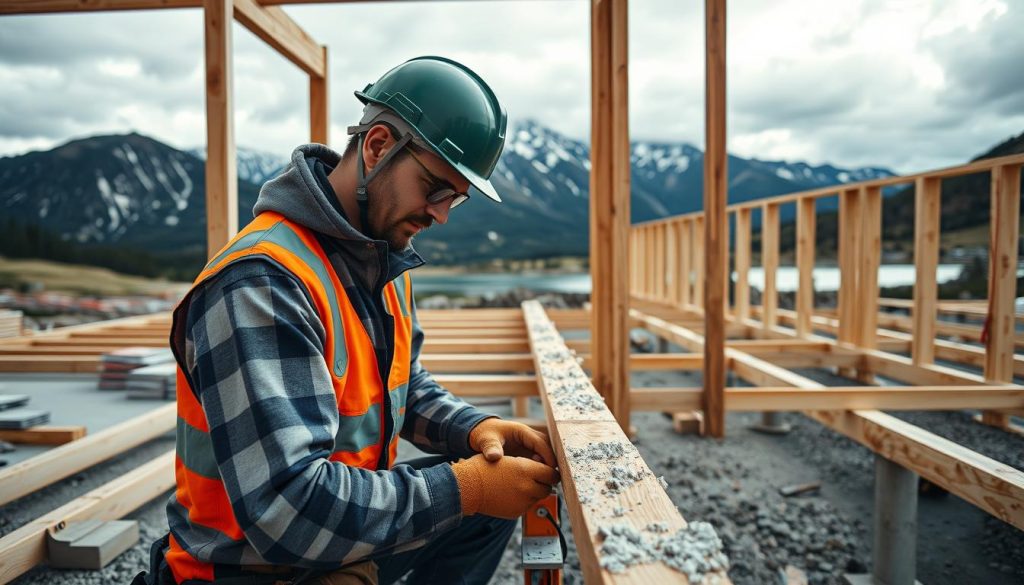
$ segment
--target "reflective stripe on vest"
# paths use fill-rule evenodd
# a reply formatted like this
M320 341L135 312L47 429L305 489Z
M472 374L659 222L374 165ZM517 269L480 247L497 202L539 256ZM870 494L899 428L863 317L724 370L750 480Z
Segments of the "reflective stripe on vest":
M268 258L296 277L308 294L325 330L324 362L331 375L339 414L339 424L331 460L372 470L376 469L383 449L387 450L387 467L393 464L397 451L398 435L403 425L410 372L412 331L410 282L408 272L384 287L383 300L386 311L394 317L394 353L386 384L381 379L376 354L369 336L322 248L311 231L275 213L262 213L238 234L217 254L197 277L192 290L236 261L255 256ZM217 530L235 541L245 538L236 520L217 467L205 414L179 364L177 382L178 420L177 428L176 499L188 512L188 522ZM172 537L167 559L178 583L187 579L214 580L213 567L191 556L187 550L187 535ZM184 318L191 290L175 310L175 319ZM384 437L385 415L394 420L392 436ZM389 396L390 412L383 412L385 390Z

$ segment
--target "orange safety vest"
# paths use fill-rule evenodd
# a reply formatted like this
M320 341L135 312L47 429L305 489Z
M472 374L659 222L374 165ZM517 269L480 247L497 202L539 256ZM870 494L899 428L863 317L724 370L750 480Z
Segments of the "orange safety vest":
M191 289L175 310L175 320L185 318L184 310L192 290L236 261L255 256L271 259L295 276L304 286L326 331L324 358L332 379L339 413L340 425L330 460L370 470L377 470L382 451L387 445L387 468L392 466L396 455L399 432L402 428L410 372L412 331L410 283L408 272L383 287L385 309L394 317L394 353L386 387L382 382L376 354L370 338L328 259L311 230L272 211L260 214L222 249L197 277ZM243 539L244 535L236 520L224 485L216 466L208 424L204 412L179 363L177 372L176 499L188 512L189 522L219 531L235 540ZM194 559L172 536L166 558L178 583L191 579L214 581L213 565ZM388 415L393 421L391 436L384 436ZM390 399L390 413L384 413L386 391Z

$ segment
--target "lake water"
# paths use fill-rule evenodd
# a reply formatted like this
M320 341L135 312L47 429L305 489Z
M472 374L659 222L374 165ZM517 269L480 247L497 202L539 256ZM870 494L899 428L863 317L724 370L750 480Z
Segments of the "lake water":
M539 292L587 293L591 290L590 274L487 273L459 275L418 275L414 274L414 288L418 294L436 294L441 293L479 296L496 293L501 293L518 288L533 290ZM915 272L913 264L899 265L882 265L879 270L879 286L886 287L914 284ZM819 291L837 290L840 282L838 267L819 267L814 270L815 289ZM798 270L794 267L779 267L776 278L778 291L794 291L798 282ZM957 278L963 270L963 265L951 264L938 266L937 279L940 283ZM764 283L764 271L760 267L751 269L749 276L751 285L760 289Z

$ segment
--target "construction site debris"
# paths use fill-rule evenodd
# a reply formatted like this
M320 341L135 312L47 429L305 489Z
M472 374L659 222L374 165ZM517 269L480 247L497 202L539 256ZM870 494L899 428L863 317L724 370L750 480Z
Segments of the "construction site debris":
M722 543L712 526L705 522L693 522L672 534L665 523L650 523L642 532L623 524L601 527L598 534L603 538L601 550L601 566L613 573L622 573L632 566L646 563L661 562L686 575L691 583L700 583L706 574L728 568L728 560L722 550Z
M781 487L779 490L780 495L786 497L790 497L801 494L816 491L821 488L821 483L819 481L809 482L810 483L795 484Z

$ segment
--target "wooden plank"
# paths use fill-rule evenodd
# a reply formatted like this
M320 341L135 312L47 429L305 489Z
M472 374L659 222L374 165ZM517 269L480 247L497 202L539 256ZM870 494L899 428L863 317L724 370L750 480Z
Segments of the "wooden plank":
M329 146L329 121L330 117L329 84L328 77L329 73L328 56L328 50L326 46L321 46L324 75L309 75L310 104L310 130L311 142Z
M669 295L669 247L668 242L669 232L667 223L658 226L655 236L657 244L654 249L654 256L657 264L655 275L657 278L657 298L663 302L670 302Z
M765 205L762 209L762 225L761 256L765 282L762 294L762 323L764 328L769 329L777 324L778 297L776 281L779 262L779 245L780 241L779 208L774 205Z
M692 240L693 235L692 224L690 220L681 221L680 246L680 267L679 271L680 277L680 305L684 308L691 304L692 300L691 285L691 275L693 251L694 248Z
M811 411L804 413L816 420L849 436L869 449L927 478L932 482L1017 527L1024 528L1024 473L975 453L935 435L877 411L859 410L855 411ZM823 385L732 348L726 350L732 371L742 378L760 386L781 386L815 390L826 389ZM678 338L699 343L699 337L678 327L634 311L635 318L652 325L661 325ZM962 374L958 385L977 383L980 377ZM925 372L937 372L936 366L920 367L906 361L907 366ZM867 354L876 354L884 360L896 359L879 350L866 350Z
M202 7L202 0L6 0L0 4L0 15L35 14L78 12L110 11L185 8L193 8Z
M64 445L52 449L11 466L0 469L0 506L58 481L163 434L174 428L176 417L176 404L168 404L145 414Z
M0 584L8 583L47 559L46 532L60 525L89 519L114 520L119 519L170 490L175 485L174 466L175 454L172 450L120 477L109 482L21 527L0 538Z
M1001 166L993 168L991 175L991 205L989 258L988 333L985 345L986 349L985 378L990 381L1012 381L1014 366L1014 340L1017 325L1014 319L1018 260L1021 179L1020 166ZM982 423L1006 428L1010 422L1006 414L984 411L981 417Z
M840 286L838 292L838 313L839 317L837 337L840 342L854 344L857 340L857 295L859 291L857 255L861 248L859 237L862 222L860 218L860 201L858 190L848 189L841 192L839 197L838 248L840 275Z
M819 422L855 440L878 454L907 468L991 514L1019 528L1024 529L1024 473L969 450L955 443L876 410L837 411L811 411L805 413ZM824 389L823 385L749 356L737 352L732 354L734 370L746 379L757 379L757 384L763 386L790 386L805 389Z
M497 326L484 329L480 327L440 328L436 327L424 328L425 337L437 339L460 338L468 338L484 340L507 340L526 341L526 329L520 326Z
M0 429L0 440L20 444L47 445L62 445L80 439L86 435L86 426L39 426L21 430L5 429Z
M956 410L982 408L1018 408L1024 405L1024 387L1012 385L998 386L870 387L793 388L789 387L726 388L728 411L739 412L821 410L851 410L874 409L897 410ZM634 411L691 411L700 408L700 388L653 388L632 388L631 393Z
M441 375L433 376L436 382L458 396L469 397L490 397L494 396L527 397L537 395L537 381L535 375L487 375L475 374L473 375Z
M424 368L433 373L485 373L508 372L523 372L532 371L533 365L532 359L528 353L519 354L421 354L420 361Z
M991 180L991 213L988 309L989 333L986 348L988 357L985 368L985 378L994 381L1012 381L1014 351L1013 340L1015 332L1014 309L1019 238L1021 175L1019 166L1003 166L993 169Z
M693 289L693 304L702 308L704 305L704 295L705 267L704 256L701 252L705 237L704 232L705 230L703 217L698 217L694 219L693 240L694 244L692 250L691 261L693 265L694 276Z
M627 525L641 532L652 522L663 523L670 532L686 527L685 521L611 413L601 402L600 396L568 352L554 327L547 319L538 302L528 301L522 305L530 326L532 351L535 357L541 397L561 475L564 500L586 583L687 583L686 577L660 562L637 565L621 573L613 574L601 568L601 538L597 528L613 523ZM633 468L641 479L617 492L601 488L613 465ZM599 442L614 444L623 451L624 457L597 461L573 456L574 450L587 448ZM566 401L567 396L589 396L593 408L577 409ZM708 576L708 581L729 582L723 570Z
M1006 165L1014 165L1019 166L1024 164L1024 153L1006 156L980 160L968 164L934 170L930 170L919 173L845 184L843 188L858 189L865 187L882 187L912 183L920 177L932 177L941 179L989 171L995 167ZM727 210L732 211L744 208L757 208L767 203L778 205L795 202L801 199L809 197L818 198L835 196L835 186L825 187L781 195L765 199L759 199L742 203L736 203L729 206ZM676 217L690 217L695 216L697 212L693 212ZM656 223L662 219L649 222L645 222L641 225ZM270 0L275 3L280 0Z
M672 353L668 354L630 354L630 370L644 371L665 370L700 371L703 369L703 355L698 353L693 354ZM584 367L588 367L585 362Z
M666 286L665 301L674 305L678 305L679 289L677 270L678 266L677 255L677 247L678 239L676 233L676 225L673 221L665 225L665 235L664 239L665 251L665 278Z
M860 201L861 223L859 242L861 246L858 253L858 290L855 305L858 317L856 323L857 328L856 342L859 346L871 349L877 347L877 319L878 311L877 300L879 295L878 276L881 254L881 190L876 187L864 187L859 192Z
M591 4L591 98L592 128L591 135L590 264L592 283L591 337L594 366L592 373L594 384L609 403L619 423L626 429L629 424L628 375L628 318L629 290L623 275L627 270L628 235L630 222L630 175L631 171L628 114L628 13L626 0L608 0Z
M524 340L493 340L489 341L466 339L432 339L428 337L424 340L423 350L424 354L437 353L520 353L528 351L528 341Z
M915 364L925 364L934 362L935 355L937 283L937 270L939 251L941 196L941 180L934 178L919 178L915 185L915 232L914 255L915 272L914 295L912 306L913 324L912 358Z
M916 473L994 516L1020 529L1024 529L1024 473L1009 466L972 451L958 444L876 410L856 411L822 411L814 413L813 417L835 430L853 439L882 456Z
M205 185L207 224L207 257L212 258L238 231L237 163L235 150L233 115L232 31L231 27L234 16L234 0L203 0L204 14L206 81L207 149Z
M705 365L703 376L703 409L705 429L709 436L720 438L725 434L725 407L724 400L725 370L725 304L727 249L727 227L728 170L726 124L726 0L705 0L705 129L704 184L703 206L705 222L704 247L706 279L704 285L705 343L704 347Z
M324 49L278 6L263 6L256 0L233 0L235 8L234 14L237 21L280 54L311 76L322 79L328 75Z
M750 296L749 273L751 265L751 209L743 209L738 211L736 217L735 258L735 268L737 275L735 287L735 315L742 320L750 317Z
M797 261L799 280L796 298L796 312L797 318L795 326L797 335L805 337L812 333L810 321L814 310L814 295L813 272L815 260L815 234L816 230L815 199L811 198L807 198L797 201Z
M51 356L47 355L37 356L27 359L20 355L0 355L0 372L8 373L17 372L95 372L99 370L100 360L99 356L67 356L61 355Z

